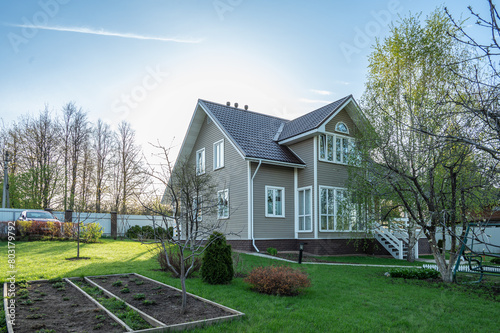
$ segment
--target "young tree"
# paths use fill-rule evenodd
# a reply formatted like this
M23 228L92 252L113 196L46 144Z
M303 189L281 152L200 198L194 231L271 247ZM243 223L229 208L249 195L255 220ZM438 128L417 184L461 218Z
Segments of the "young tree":
M451 283L453 266L457 258L457 246L460 240L459 227L466 227L467 215L487 201L478 202L478 198L485 199L481 193L488 185L488 173L478 172L480 159L470 146L449 142L416 130L421 129L435 133L451 133L457 129L461 115L456 105L443 103L443 97L453 93L457 78L442 64L448 64L461 71L468 63L460 61L468 53L449 35L456 30L445 14L438 10L428 17L422 25L418 17L410 17L391 27L391 35L382 42L377 41L370 59L368 80L364 97L365 112L373 128L365 131L359 145L361 152L360 164L363 168L355 168L352 184L355 192L365 196L382 197L396 206L403 206L411 222L419 226L428 240L443 280ZM436 235L440 232L451 239L450 259L446 261L445 246L441 250L437 245Z
M193 268L195 263L194 258L202 254L211 241L215 241L218 237L214 237L207 241L211 234L215 231L224 232L222 222L216 217L217 201L214 182L209 174L197 174L194 163L184 160L178 160L174 165L170 157L169 149L158 144L152 146L159 151L157 157L163 160L159 167L153 167L149 165L148 174L158 186L152 185L154 195L150 196L151 200L142 204L146 209L159 217L160 221L154 221L154 225L163 224L167 230L169 225L173 224L175 233L172 238L156 235L166 257L167 264L174 273L180 277L182 289L182 304L181 313L186 312L186 277ZM169 256L169 247L173 247L173 251L179 251L181 266L179 271L171 264Z

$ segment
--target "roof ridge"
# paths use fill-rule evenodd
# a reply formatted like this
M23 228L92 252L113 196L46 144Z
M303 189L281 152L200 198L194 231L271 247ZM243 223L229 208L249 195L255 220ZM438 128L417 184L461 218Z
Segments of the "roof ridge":
M206 102L220 106L231 108L241 111L250 113L262 116L268 117L287 122L292 121L292 120L279 117L272 115L267 114L255 111L242 109L241 108L237 108L233 106L228 106L228 105L201 99L198 100L206 103L208 103Z

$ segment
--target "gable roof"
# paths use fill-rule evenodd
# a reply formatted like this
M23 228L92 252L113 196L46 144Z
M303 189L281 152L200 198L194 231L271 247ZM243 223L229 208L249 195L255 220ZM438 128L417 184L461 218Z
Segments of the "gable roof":
M302 116L286 123L283 128L279 136L278 141L285 140L295 136L309 131L313 129L317 128L321 125L334 113L350 98L353 96L351 95L345 97Z
M199 103L202 107L236 145L245 158L252 158L293 164L304 165L305 163L286 146L278 144L274 139L278 131L288 120L220 104L199 99Z
M304 161L288 147L287 143L296 142L315 135L319 132L324 131L325 124L329 122L338 112L345 109L356 123L367 121L351 95L350 95L343 98L293 120L288 120L281 118L199 99L186 135L182 144L179 157L185 157L190 155L206 115L215 123L243 159L252 160L261 160L265 163L299 167L305 167Z

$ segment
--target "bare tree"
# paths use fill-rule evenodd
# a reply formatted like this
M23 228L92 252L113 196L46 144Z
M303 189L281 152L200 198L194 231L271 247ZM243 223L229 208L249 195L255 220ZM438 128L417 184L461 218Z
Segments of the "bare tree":
M117 152L116 161L119 172L117 182L121 193L119 193L119 204L116 202L118 210L125 214L127 211L129 201L134 198L138 188L144 183L144 176L141 157L141 148L136 144L135 133L128 122L123 121L118 125L117 140ZM115 202L118 197L115 195Z
M95 209L97 213L101 212L101 206L103 191L105 190L106 184L109 178L109 171L113 148L115 144L113 134L110 128L110 126L99 119L93 131L93 138L92 143L95 154L95 164L96 164L94 176L95 196Z
M216 211L219 204L214 191L215 185L209 174L197 174L194 165L185 160L179 160L174 165L170 157L170 150L159 144L153 145L159 152L157 157L163 160L160 166L153 167L150 163L148 169L148 174L159 186L153 186L153 191L149 201L143 203L144 207L159 218L153 221L155 226L162 225L168 230L168 226L173 225L176 234L171 238L156 234L156 236L166 258L167 264L174 273L180 277L182 289L182 304L181 313L185 312L187 307L186 298L186 277L193 268L195 263L194 258L201 255L206 247L210 235L215 231L224 232L223 225L217 218ZM181 265L178 271L169 260L170 247L179 252Z

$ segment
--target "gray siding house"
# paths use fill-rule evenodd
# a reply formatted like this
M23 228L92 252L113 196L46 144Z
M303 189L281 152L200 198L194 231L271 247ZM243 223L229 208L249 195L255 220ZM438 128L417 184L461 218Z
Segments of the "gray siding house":
M227 230L238 233L240 237L232 236L228 240L236 250L264 251L269 247L274 247L281 251L297 251L300 243L305 243L305 251L318 254L345 254L360 253L365 250L352 239L366 239L366 234L355 220L355 213L341 204L345 191L345 183L348 177L347 164L356 133L366 125L366 119L351 95L292 120L283 119L228 105L224 105L202 100L198 101L178 158L187 159L196 166L198 171L212 174L217 183L217 194L227 206L218 208L218 219L224 219Z

